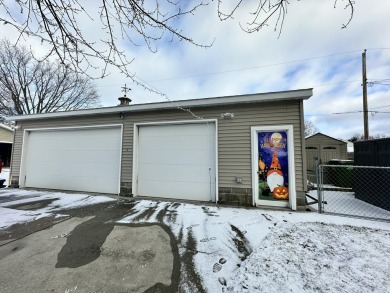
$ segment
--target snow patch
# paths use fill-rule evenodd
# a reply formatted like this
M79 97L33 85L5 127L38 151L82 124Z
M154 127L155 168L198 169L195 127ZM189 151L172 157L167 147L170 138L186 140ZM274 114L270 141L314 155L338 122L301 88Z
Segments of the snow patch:
M38 191L13 189L5 189L0 190L0 199L9 199L9 201L0 203L0 228L3 229L14 224L36 220L45 217L53 216L55 211L56 212L67 209L70 209L107 202L116 201L115 199L104 196L97 196L82 194L69 194L57 192ZM10 207L18 205L29 204L40 201L48 200L52 199L53 201L46 206L33 211L12 209ZM55 215L59 217L64 215Z

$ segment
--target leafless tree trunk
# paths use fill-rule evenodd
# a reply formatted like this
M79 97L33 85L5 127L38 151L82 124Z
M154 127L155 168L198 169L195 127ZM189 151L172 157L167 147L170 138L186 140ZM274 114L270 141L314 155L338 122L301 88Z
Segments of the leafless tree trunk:
M312 121L308 120L307 120L305 121L304 122L304 131L305 137L306 137L313 134L317 133L319 131L318 129Z
M7 40L0 40L0 115L11 115L41 113L71 110L94 107L99 105L99 98L92 81L88 78L82 76L72 71L58 62L54 63L47 61L37 61L33 56L32 52L26 48L14 46Z

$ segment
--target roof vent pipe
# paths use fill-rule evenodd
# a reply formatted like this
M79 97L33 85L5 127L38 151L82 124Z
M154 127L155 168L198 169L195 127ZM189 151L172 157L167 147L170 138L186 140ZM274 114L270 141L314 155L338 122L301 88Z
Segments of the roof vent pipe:
M124 96L123 97L119 97L118 99L120 102L121 103L117 106L125 106L130 104L131 100L131 99L126 96L127 92L131 90L130 88L126 87L126 83L124 87L122 87L122 92L124 92Z

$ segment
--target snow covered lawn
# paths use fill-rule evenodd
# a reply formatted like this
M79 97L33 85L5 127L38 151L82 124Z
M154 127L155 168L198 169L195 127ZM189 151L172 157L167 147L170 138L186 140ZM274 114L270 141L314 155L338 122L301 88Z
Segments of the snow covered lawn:
M254 209L205 207L188 204L178 204L141 200L133 207L131 215L124 218L119 222L127 223L162 222L169 226L179 244L179 253L184 260L191 253L195 273L201 278L204 289L208 292L364 292L390 292L389 270L390 266L390 224L310 213L289 212ZM186 265L181 268L180 292L198 292L187 280L191 278L191 266Z
M179 292L275 292L279 293L290 292L379 292L390 292L390 224L386 223L319 214L314 212L301 212L277 211L254 208L235 208L197 205L185 203L161 202L140 199L132 202L122 201L128 208L128 214L117 221L121 223L141 224L146 223L162 223L171 230L176 240L172 245L177 245L181 264L180 271ZM0 227L5 227L14 223L27 221L46 216L65 209L114 200L108 197L6 189L0 191ZM53 200L47 206L30 211L16 210L9 207L17 204L32 203L38 200ZM12 201L6 203L2 199L13 196Z

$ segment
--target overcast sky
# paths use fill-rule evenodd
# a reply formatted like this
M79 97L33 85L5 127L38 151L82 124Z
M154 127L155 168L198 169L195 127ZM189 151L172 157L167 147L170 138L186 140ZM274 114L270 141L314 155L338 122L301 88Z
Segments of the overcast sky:
M188 43L175 41L171 42L162 41L157 43L157 53L150 52L146 46L135 47L127 43L122 43L130 58L135 58L128 69L139 78L165 94L172 100L201 98L314 88L314 95L304 103L305 119L311 120L322 133L336 138L347 139L356 133L363 133L363 114L356 111L362 111L362 71L361 58L363 50L367 48L367 79L372 80L390 79L390 40L388 36L390 32L390 1L376 0L356 0L353 20L346 29L341 29L342 25L348 21L350 11L344 8L347 2L339 0L337 7L333 8L334 0L324 1L303 0L298 2L293 0L289 7L280 38L271 25L254 34L248 34L240 29L239 24L248 21L250 8L243 6L237 15L236 19L222 22L218 18L215 0L210 5L199 10L195 15L183 18L177 24L182 31L193 38L197 43L208 44L214 42L212 47L207 49L196 47ZM135 104L162 101L167 101L163 97L146 91L119 74L114 68L110 68L111 75L104 79L95 81L104 106L115 106L118 102L117 98L122 95L121 88L125 83L132 88L130 96ZM369 113L369 127L371 135L380 134L390 135L390 81L385 85L374 85L368 88L368 100L369 110L378 111ZM0 36L15 40L16 33L9 29L1 29ZM93 24L87 22L84 27L92 35L99 36L99 32ZM41 45L36 41L28 40L34 51L43 50ZM97 11L96 4L86 4L87 12Z

